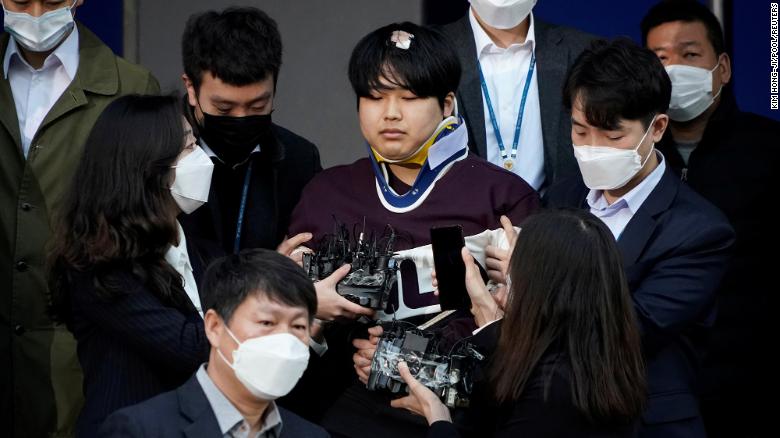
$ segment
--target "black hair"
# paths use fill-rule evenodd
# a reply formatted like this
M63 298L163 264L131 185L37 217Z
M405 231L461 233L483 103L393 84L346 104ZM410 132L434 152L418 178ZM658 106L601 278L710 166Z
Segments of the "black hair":
M182 38L182 56L185 72L193 83L195 90L199 90L204 72L208 71L224 82L236 86L243 86L259 82L271 75L276 85L282 61L282 41L276 22L261 10L251 7L230 7L221 12L208 11L192 15L188 20Z
M646 395L645 374L638 323L624 271L620 252L612 234L602 221L590 213L580 209L542 210L523 221L521 235L511 257L509 269L511 287L496 351L490 366L490 379L493 384L497 401L502 402L520 399L531 377L539 368L542 359L550 349L562 349L559 365L553 372L565 373L571 383L572 400L580 413L595 423L630 423L641 415Z
M723 33L721 26L717 18L707 7L695 0L663 0L651 8L642 20L640 25L643 45L647 46L647 37L650 31L654 28L668 22L678 21L687 22L701 22L705 27L707 32L707 36L717 56L725 52L725 47Z
M305 308L308 312L310 321L314 318L317 308L317 299L315 289L312 282L298 265L290 259L274 251L265 249L244 249L237 254L231 255L215 260L209 267L204 275L200 288L203 310L213 309L228 324L235 311L250 295L261 294L274 301L294 307Z
M390 24L373 31L361 39L353 50L349 63L348 73L350 82L358 98L370 96L372 91L386 89L379 80L383 79L390 83L409 90L418 97L436 97L442 107L448 94L457 90L461 74L461 66L455 50L447 40L437 31L408 22ZM399 48L391 40L394 31L403 31L413 35L408 49Z
M51 285L55 300L54 315L65 322L70 318L68 287L77 272L90 272L94 275L97 294L101 299L109 299L127 292L118 281L118 273L131 273L164 303L183 309L188 299L181 285L181 277L164 259L167 248L178 240L176 220L177 209L169 188L175 176L171 168L184 146L184 131L178 98L170 96L150 96L126 95L111 102L97 119L86 141L83 154L65 199L61 215L55 219L53 236L49 248L49 262Z
M563 94L564 106L570 111L577 98L583 106L582 110L589 124L607 130L618 129L621 119L640 120L646 129L655 115L667 112L671 96L671 82L661 62L653 52L640 46L626 38L619 38L611 41L601 39L593 41L590 46L581 53L569 71L565 83Z

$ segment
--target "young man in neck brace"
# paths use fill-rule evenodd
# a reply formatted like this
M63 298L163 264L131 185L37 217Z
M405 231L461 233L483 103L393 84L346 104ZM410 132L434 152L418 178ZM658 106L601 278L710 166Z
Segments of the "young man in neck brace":
M365 235L381 236L389 224L397 235L393 249L416 259L410 277L415 277L398 297L397 318L430 318L439 311L438 299L434 294L425 260L430 258L430 247L404 253L430 244L430 227L460 224L469 247L497 243L484 237L487 230L502 230L501 216L505 216L516 224L538 208L538 195L523 179L470 153L468 147L468 129L456 112L455 92L460 78L460 65L455 51L438 32L407 22L383 27L370 33L357 44L350 59L349 78L357 97L357 109L362 133L366 141L366 156L350 164L329 169L316 176L304 190L301 200L292 215L290 234L310 232L314 238L306 245L316 251L318 242L334 230L334 219L352 229L353 225ZM345 336L339 336L339 328L335 324L326 330L330 351L323 357L329 389L307 389L308 394L315 390L318 396L337 396L346 383L356 381L351 358L353 351ZM365 434L354 421L365 421L369 414L356 412L342 416L325 424L341 434ZM371 403L395 416L385 399L358 403L357 409ZM318 290L319 302L343 298L332 290ZM383 428L379 418L375 432L391 434L398 432ZM359 396L373 397L363 388L349 388ZM376 313L381 318L393 318L392 311Z
M722 210L735 230L737 237L734 259L718 291L719 310L702 368L702 409L709 437L757 436L772 426L771 408L753 395L775 373L773 365L765 359L765 347L773 342L774 296L774 258L767 254L772 234L777 235L775 217L754 207L777 195L778 189L776 170L779 165L777 143L780 138L780 122L739 110L733 90L731 61L718 20L706 6L694 0L660 2L647 13L641 27L644 44L659 57L672 81L669 128L657 146L667 159L670 166L690 187Z

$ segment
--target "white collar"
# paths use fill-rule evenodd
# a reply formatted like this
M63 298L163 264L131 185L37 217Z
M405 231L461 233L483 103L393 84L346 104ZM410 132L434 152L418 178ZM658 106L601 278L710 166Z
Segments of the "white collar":
M183 229L177 220L178 238L178 245L171 245L168 249L165 255L165 259L176 271L180 271L180 266L190 271L193 270L189 259L186 242L186 238Z
M658 166L635 187L623 196L610 205L603 195L603 190L590 190L587 197L587 201L590 207L596 210L616 209L628 207L631 212L635 214L652 192L660 181L666 169L666 164L662 153L656 149L654 150L659 160Z
M210 148L206 143L204 139L203 138L199 138L199 144L202 150L211 158L215 158L221 161L221 160ZM251 153L250 155L261 151L261 148L259 143Z
M475 16L472 7L469 10L469 19L474 37L478 59L486 50L494 47L500 50L506 50L515 47L523 47L530 45L531 49L535 51L535 29L533 13L529 14L530 23L526 38L523 43L515 43L506 49L499 48L493 41L478 22Z
M79 66L79 36L78 27L74 25L73 29L66 39L47 57L41 69L42 70L52 67L57 62L62 65L71 81L74 80ZM9 41L3 62L3 74L7 80L10 67L10 63L14 56L30 69L35 70L27 62L22 55L16 42L11 35Z

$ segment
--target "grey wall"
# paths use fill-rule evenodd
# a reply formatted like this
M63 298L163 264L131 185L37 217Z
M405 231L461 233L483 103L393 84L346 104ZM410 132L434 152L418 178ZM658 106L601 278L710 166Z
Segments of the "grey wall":
M358 126L354 97L346 76L348 58L354 45L363 35L380 26L398 21L421 22L421 2L417 0L266 0L244 1L204 0L135 0L135 26L133 40L137 42L136 61L151 69L160 82L164 92L181 89L181 75L180 40L187 17L195 12L210 9L221 9L230 5L252 5L265 10L279 25L284 47L282 68L280 74L274 114L275 122L307 138L319 146L324 167L351 162L365 154L364 144Z

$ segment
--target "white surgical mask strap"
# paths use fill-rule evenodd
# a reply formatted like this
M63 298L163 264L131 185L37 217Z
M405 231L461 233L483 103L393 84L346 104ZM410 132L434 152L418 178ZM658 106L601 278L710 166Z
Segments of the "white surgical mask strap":
M234 367L233 363L230 361L228 361L224 354L222 352L220 348L218 346L217 351L217 352L226 364L232 368ZM225 328L230 337L235 341L238 346L242 345L241 344L241 343L227 326L227 323L225 323Z
M635 149L636 152L639 153L638 149L639 149L646 138L649 132L652 128L656 119L657 115L656 113L651 121L645 133ZM650 151L647 156L641 163L640 169L643 168L649 159L650 156L653 152L655 143L654 141Z

